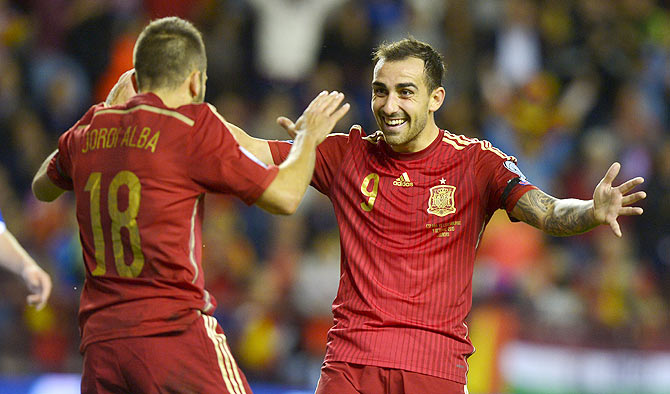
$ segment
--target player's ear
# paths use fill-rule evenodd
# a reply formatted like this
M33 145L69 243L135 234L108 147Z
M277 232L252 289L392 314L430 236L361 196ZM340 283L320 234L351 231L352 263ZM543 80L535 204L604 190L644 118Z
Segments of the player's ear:
M191 72L188 78L189 84L189 89L192 99L200 96L200 92L203 87L201 83L201 73L198 69Z
M432 91L430 99L429 108L430 111L433 112L437 111L443 103L446 94L445 90L441 85Z

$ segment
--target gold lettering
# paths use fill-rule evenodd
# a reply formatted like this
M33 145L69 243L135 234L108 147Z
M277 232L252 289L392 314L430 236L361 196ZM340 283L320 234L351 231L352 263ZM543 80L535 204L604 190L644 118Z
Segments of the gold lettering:
M129 125L124 134L123 132L123 138L121 138L121 142L119 145L120 147L128 145L128 135L130 135L130 127Z
M157 145L160 134L160 131L157 131L152 137L146 145L146 147L147 151L150 147L151 148L151 152L154 153Z
M98 140L96 144L96 149L100 149L105 147L107 139L108 128L100 128L99 133Z
M90 132L88 133L86 133L84 137L84 143L82 149L82 153L86 153L88 151L88 147L90 136Z
M126 146L128 145L128 141L130 134L131 126L129 126L124 134L120 144L120 147Z
M137 128L136 125L133 129L128 142L128 147L137 147L136 143L133 143L133 139Z
M151 133L151 129L148 127L144 127L138 139L137 144L137 148L143 148L143 147L147 140L150 133Z
M117 128L110 128L108 135L107 143L105 147L106 148L110 148L114 147L116 142L117 136Z
M96 145L98 136L98 130L96 129L94 129L90 131L89 148L89 150L93 150L96 149Z

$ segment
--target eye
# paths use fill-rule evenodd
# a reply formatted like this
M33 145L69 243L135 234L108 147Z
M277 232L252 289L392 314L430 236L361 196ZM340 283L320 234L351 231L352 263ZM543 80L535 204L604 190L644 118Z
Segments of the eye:
M413 95L413 91L409 89L401 89L400 91L400 95L404 97L408 97L412 95Z
M373 87L373 94L376 96L385 96L387 93L386 89L381 87Z

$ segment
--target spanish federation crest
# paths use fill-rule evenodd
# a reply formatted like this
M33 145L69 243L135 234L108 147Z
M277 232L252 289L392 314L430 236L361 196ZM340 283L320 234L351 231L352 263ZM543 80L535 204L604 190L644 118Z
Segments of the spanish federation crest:
M443 217L449 214L456 212L454 200L454 196L456 188L455 186L447 185L439 185L430 188L430 195L427 212L431 214Z

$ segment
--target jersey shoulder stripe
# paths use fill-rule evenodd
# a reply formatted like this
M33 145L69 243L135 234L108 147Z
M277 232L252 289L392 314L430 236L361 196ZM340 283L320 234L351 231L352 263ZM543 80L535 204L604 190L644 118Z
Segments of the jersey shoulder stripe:
M444 133L443 142L447 143L457 150L462 150L469 146L474 146L478 147L483 151L489 151L506 160L510 160L516 162L517 160L514 156L510 156L506 154L499 149L495 147L487 140L480 140L476 138L472 138L453 134L445 130Z
M189 126L193 126L195 121L177 111L157 107L146 104L141 104L139 105L125 109L115 109L113 108L97 110L93 117L100 115L109 114L125 114L140 110L142 110L162 115L173 117Z

